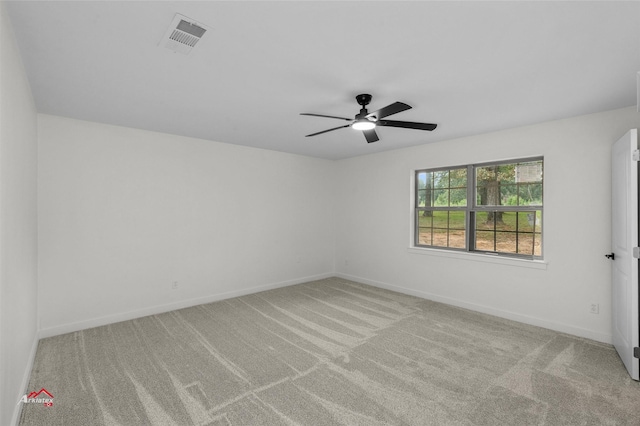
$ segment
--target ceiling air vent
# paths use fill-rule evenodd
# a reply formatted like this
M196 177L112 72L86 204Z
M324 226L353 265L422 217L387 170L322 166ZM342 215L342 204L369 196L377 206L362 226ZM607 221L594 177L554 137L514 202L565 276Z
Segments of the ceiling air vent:
M182 15L176 14L172 22L164 36L160 44L170 50L184 54L189 54L191 51L204 35L208 29L206 26Z

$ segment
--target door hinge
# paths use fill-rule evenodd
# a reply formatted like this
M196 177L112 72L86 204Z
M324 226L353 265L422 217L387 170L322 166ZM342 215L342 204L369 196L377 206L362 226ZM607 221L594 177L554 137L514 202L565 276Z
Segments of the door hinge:
M635 161L640 161L640 150L633 150L632 155L632 159Z
M633 247L632 251L633 255L633 259L634 258L640 259L640 247Z
M640 358L640 347L634 347L633 350L633 356L636 358Z

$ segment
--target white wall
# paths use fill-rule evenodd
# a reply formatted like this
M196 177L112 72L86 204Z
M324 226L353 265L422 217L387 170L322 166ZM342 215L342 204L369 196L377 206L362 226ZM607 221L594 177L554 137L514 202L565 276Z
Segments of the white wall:
M610 265L603 255L610 251L610 153L611 144L631 127L640 127L640 115L632 108L617 110L335 162L44 115L39 115L39 295L42 336L51 335L334 274L344 277L610 343L611 339ZM445 254L411 248L411 182L413 169L539 156L545 157L544 263L535 265L522 261L499 261L485 256ZM600 315L589 313L590 303L600 303ZM179 289L170 289L175 280Z
M634 107L546 123L340 161L338 166L336 267L338 275L375 285L611 343L610 262L603 256L610 252L611 184L610 150L613 143L631 128L640 127L640 116ZM537 268L527 268L524 261L498 262L476 255L441 255L432 251L409 248L411 241L410 219L412 214L410 186L413 170L417 169L529 157L544 155L544 264ZM600 313L596 315L589 312L590 303L600 303Z
M275 287L333 275L334 267L334 223L333 212L335 163L325 160L45 115L39 115L39 281L40 325L43 336L51 335ZM178 289L171 288L177 280Z
M4 8L4 3L0 3L0 424L9 425L14 423L19 412L18 399L24 393L37 342L37 225L36 216L37 186L37 116L30 88L14 38L10 22Z

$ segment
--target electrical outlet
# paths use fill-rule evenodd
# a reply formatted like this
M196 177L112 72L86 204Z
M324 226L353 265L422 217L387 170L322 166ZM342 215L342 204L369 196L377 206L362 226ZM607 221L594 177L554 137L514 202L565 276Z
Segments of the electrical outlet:
M178 282L176 281L174 281L172 285L172 289L175 290L177 290L179 286Z
M599 314L599 303L592 303L590 306L590 313L595 314Z

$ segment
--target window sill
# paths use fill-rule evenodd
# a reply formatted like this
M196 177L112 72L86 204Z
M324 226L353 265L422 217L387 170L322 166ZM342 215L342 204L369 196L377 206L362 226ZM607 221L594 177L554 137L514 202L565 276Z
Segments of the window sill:
M511 266L528 268L533 269L546 270L548 265L547 261L541 260L533 260L512 258L496 255L477 253L472 253L459 251L441 250L432 248L410 247L406 250L412 254L416 254L452 258L462 260L506 265Z

